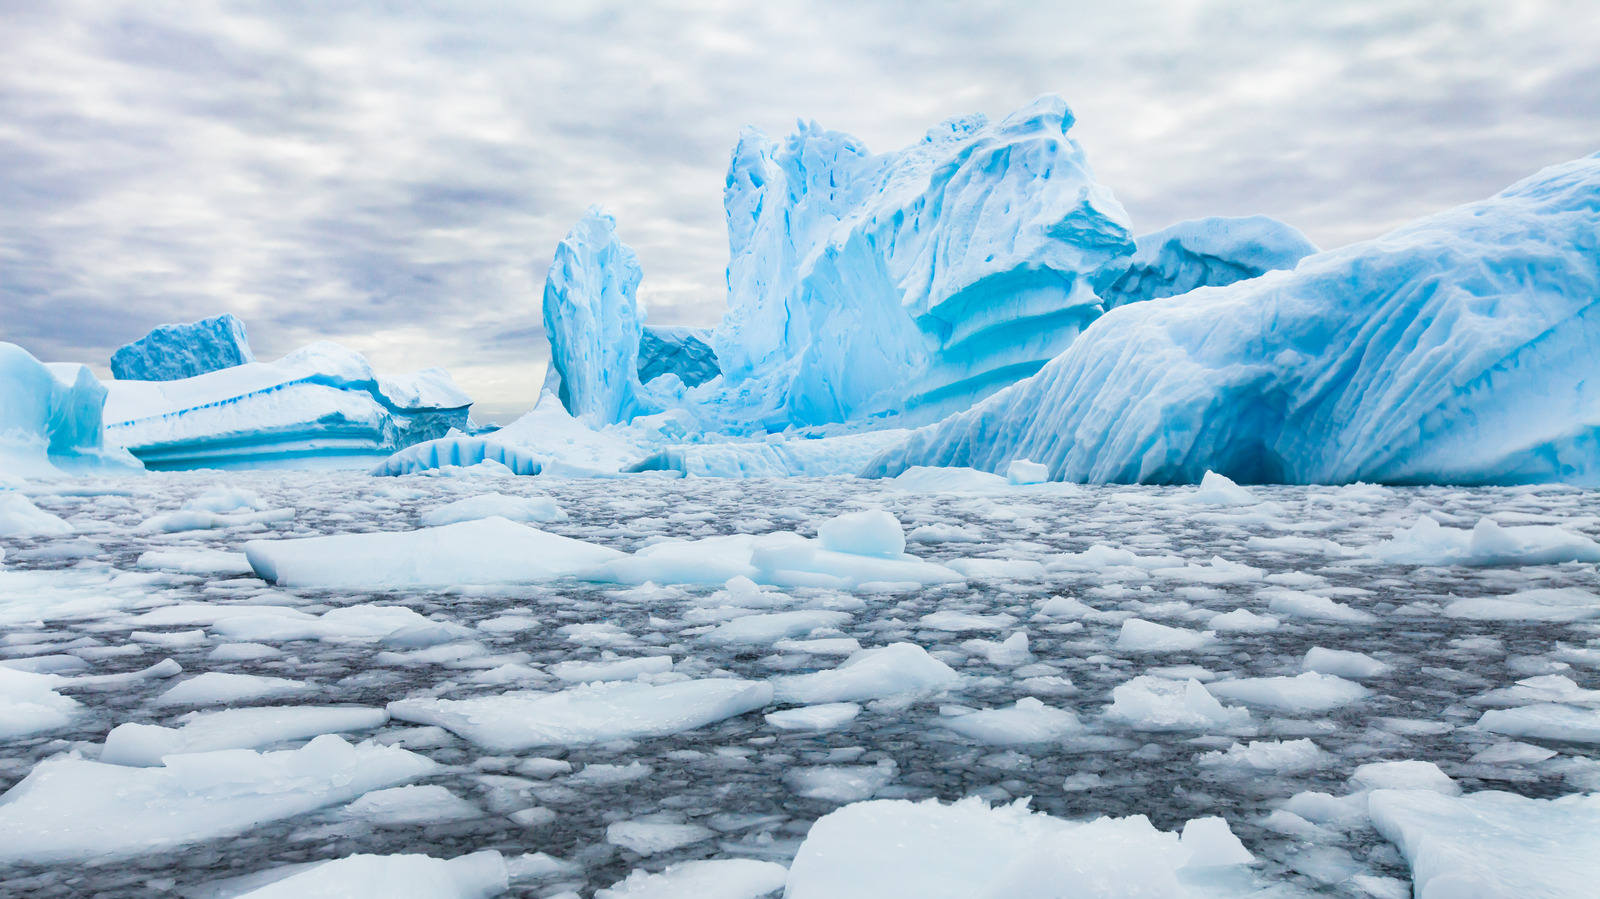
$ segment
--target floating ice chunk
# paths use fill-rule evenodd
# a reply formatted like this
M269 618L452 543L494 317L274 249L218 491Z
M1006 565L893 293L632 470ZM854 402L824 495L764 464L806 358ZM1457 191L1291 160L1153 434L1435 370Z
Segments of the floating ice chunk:
M1351 555L1351 551L1342 545L1327 539L1293 535L1266 537L1257 535L1250 537L1246 544L1252 550L1272 552L1280 552L1339 557Z
M1005 476L1007 483L1013 486L1021 486L1045 483L1050 480L1049 468L1045 465L1033 462L1027 459L1015 459L1008 463Z
M861 712L861 706L851 702L838 702L813 705L770 713L764 716L768 723L782 730L795 730L818 731L834 729L854 719Z
M1068 896L1095 899L1126 896L1171 899L1193 895L1184 885L1191 876L1209 877L1210 867L1243 863L1250 855L1211 823L1197 824L1191 837L1157 831L1145 817L1101 818L1084 824L1029 811L1023 802L993 808L971 797L952 804L883 800L855 803L823 817L811 828L791 867L785 895L788 899L879 899L891 896L915 896L919 899L989 899ZM1214 892L1208 888L1204 894L1215 899L1238 899L1261 888L1246 875Z
M1586 690L1566 675L1544 675L1518 680L1514 686L1490 691L1473 699L1474 704L1497 706L1519 706L1536 703L1562 703L1580 705L1591 705L1600 704L1600 690Z
M1245 708L1225 707L1197 680L1191 678L1186 682L1141 675L1113 689L1113 702L1105 714L1109 719L1126 724L1136 730L1157 731L1207 730L1242 726L1250 722L1250 712Z
M99 760L108 764L149 767L160 766L162 756L175 753L204 752L225 749L255 749L278 742L376 728L388 722L389 714L381 709L342 707L284 706L280 707L242 708L192 713L181 718L182 728L132 723L119 724L108 733Z
M1002 613L987 616L979 614L949 610L944 610L922 616L919 623L924 627L955 633L977 631L999 631L1007 629L1015 625L1018 619L1010 614Z
M827 550L817 541L792 533L776 533L759 536L734 535L690 541L668 540L642 548L630 556L594 568L584 575L599 580L633 584L720 584L738 576L773 586L803 586L850 589L869 583L921 584L952 583L964 578L950 568L903 553L893 558Z
M1248 747L1235 742L1225 751L1203 753L1197 760L1201 766L1238 768L1250 771L1268 771L1284 774L1302 773L1321 766L1330 759L1311 739L1299 739L1286 742L1274 741L1251 741Z
M1201 632L1183 628L1172 627L1136 618L1130 618L1123 622L1116 645L1117 650L1128 652L1192 651L1211 647L1217 642L1214 632L1208 631Z
M1459 795L1460 787L1434 763L1420 760L1401 760L1369 763L1357 767L1351 776L1351 782L1362 789L1381 790L1415 790L1430 791L1448 795Z
M548 496L509 496L498 493L487 493L459 500L430 510L421 516L420 523L426 527L437 527L467 521L496 517L518 522L548 523L566 520L568 516L559 507L554 499Z
M1275 677L1250 678L1214 683L1207 688L1215 696L1238 700L1250 705L1288 713L1324 712L1363 699L1371 694L1367 688L1337 676L1306 672L1294 677L1281 676Z
M843 514L823 523L818 529L818 541L823 549L836 552L896 559L904 553L905 541L901 524L892 514L880 509Z
M1291 590L1262 591L1262 596L1269 599L1269 609L1278 613L1302 618L1351 624L1369 624L1379 621L1377 616L1363 610L1356 609L1323 596Z
M843 803L860 801L870 798L884 788L896 775L896 766L891 760L885 760L873 765L833 765L793 768L785 772L784 781L795 794L804 798Z
M155 703L163 705L199 705L241 702L306 694L318 690L316 686L305 682L277 677L208 671L174 685L156 698Z
M962 645L963 649L985 658L990 664L1002 667L1014 667L1023 665L1033 660L1033 655L1030 650L1028 636L1025 631L1018 631L1003 641L967 640Z
M779 677L773 680L774 697L778 702L808 704L867 701L909 693L930 693L952 688L961 681L961 676L944 663L932 657L922 647L909 643L896 643L884 647L861 651L836 668L803 675Z
M1182 494L1175 498L1174 502L1189 505L1238 506L1255 505L1261 501L1247 490L1225 476L1208 470L1195 490Z
M595 893L594 899L760 899L783 889L789 871L779 864L751 859L716 859L681 863L654 874L639 870L633 871L626 880Z
M646 674L662 674L671 670L674 660L669 656L646 656L642 657L595 662L564 661L549 667L548 672L563 681L583 683L632 680Z
M502 893L508 888L507 864L498 851L485 851L446 860L415 854L382 856L361 854L324 862L237 897L241 899L489 899Z
M1442 527L1435 519L1423 516L1409 530L1396 532L1394 538L1364 547L1365 555L1395 564L1428 565L1533 565L1600 561L1600 543L1557 526L1541 525L1502 527L1490 518L1482 518L1472 530Z
M1367 823L1367 792L1360 792L1347 796L1337 797L1327 793L1307 791L1295 794L1284 803L1283 810L1316 824L1344 827Z
M15 491L0 491L0 536L13 537L34 537L63 535L76 532L74 526L65 520L34 505L27 496Z
M727 644L767 644L783 638L804 635L819 628L839 628L852 619L851 613L820 610L797 610L793 611L743 616L723 623L704 635L704 639Z
M1483 730L1518 737L1588 743L1600 743L1600 709L1579 709L1564 705L1549 703L1539 703L1510 709L1496 709L1485 711L1476 725Z
M1188 820L1182 828L1180 840L1182 847L1193 853L1183 867L1191 869L1226 867L1251 863L1256 859L1243 845L1222 817L1207 817Z
M255 614L230 614L211 623L211 630L230 639L249 641L288 641L317 639L331 641L384 637L413 628L435 624L406 606L358 605L331 609L319 616L281 607L212 607L216 609L249 610Z
M583 769L566 781L568 785L577 784L611 785L645 779L654 774L654 769L636 760L627 765L620 765L593 763L585 765Z
M650 856L709 839L716 835L715 831L701 825L670 821L637 819L615 822L607 826L606 841L641 856Z
M1066 735L1081 730L1082 726L1077 717L1070 711L1049 707L1034 697L1019 699L1012 708L988 709L957 717L939 719L942 726L978 741L995 745L1014 745L1055 741Z
M1048 571L1042 563L1030 560L1000 559L977 558L951 560L945 563L951 569L970 578L985 578L999 580L1039 580L1046 577Z
M1502 792L1481 792L1459 798L1426 792L1378 790L1367 801L1377 831L1396 845L1411 863L1415 893L1422 899L1541 897L1575 897L1592 895L1600 876L1600 794L1570 795L1554 799L1533 799Z
M187 510L211 512L217 514L245 511L267 511L271 506L253 491L235 487L217 486L184 503L183 509Z
M735 679L707 679L652 686L634 681L585 685L554 694L516 692L458 700L415 699L392 702L388 708L393 717L405 721L442 726L479 745L494 750L516 751L537 746L578 746L615 740L657 737L687 731L761 708L772 702L773 690L769 684Z
M1055 596L1041 604L1038 614L1047 618L1062 619L1078 619L1095 613L1095 609L1074 597L1064 596Z
M0 740L6 740L62 727L69 724L81 706L79 702L56 692L54 688L66 682L62 677L52 674L36 673L0 666Z
M858 640L848 637L834 637L832 638L817 638L802 640L778 640L773 645L774 649L783 652L797 652L821 655L839 655L848 656L859 652L862 648Z
M473 819L483 816L482 810L457 796L444 787L436 785L410 785L367 792L343 809L344 816L361 820L379 827L402 827Z
M289 521L293 520L296 514L294 509L286 508L260 511L224 513L196 510L182 510L155 515L143 522L136 530L142 533L175 533L196 530L219 529Z
M964 467L938 467L916 466L907 469L892 479L892 485L900 490L931 493L989 493L1003 491L1010 485L1008 479L992 473Z
M142 553L135 562L136 567L155 569L202 576L223 577L252 574L253 570L244 553L197 549L182 551L150 551Z
M371 790L416 778L434 770L434 762L405 750L366 743L354 747L337 736L324 735L296 750L262 753L244 750L169 755L161 768L125 767L64 756L45 760L0 799L0 861L41 863L122 857L240 833L252 827L349 800Z
M1213 631L1253 633L1276 629L1280 624L1279 619L1268 616L1258 615L1245 609L1236 609L1230 612L1219 614L1209 619L1204 626Z
M354 534L286 540L261 540L246 542L244 549L256 573L264 579L287 587L414 587L536 582L572 575L624 555L616 550L553 534L496 517L407 532Z
M927 524L913 529L907 536L908 542L927 543L943 543L982 542L983 538L982 534L969 528L954 525L938 524Z
M1554 750L1531 744L1513 741L1496 744L1474 754L1469 760L1476 764L1515 765L1532 764L1545 761L1559 754Z
M1382 676L1391 670L1391 665L1358 652L1328 649L1321 647L1312 647L1304 656L1302 666L1303 670L1347 678L1361 679Z
M1502 596L1470 597L1453 601L1444 608L1446 617L1474 620L1546 622L1564 622L1586 620L1600 616L1600 595L1578 588L1577 587L1528 590Z
M1261 569L1215 556L1205 565L1188 564L1181 567L1153 568L1151 573L1158 576L1173 579L1213 585L1247 583L1261 580L1266 573Z

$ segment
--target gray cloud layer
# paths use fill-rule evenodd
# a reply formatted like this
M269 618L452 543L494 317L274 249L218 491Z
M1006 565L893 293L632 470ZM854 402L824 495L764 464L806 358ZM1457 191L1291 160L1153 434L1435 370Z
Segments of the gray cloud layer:
M247 321L259 356L270 359L314 338L338 339L392 371L445 364L493 417L526 408L535 398L546 355L538 310L542 278L556 243L589 203L606 203L641 256L653 322L711 324L721 315L726 247L719 199L728 153L745 123L786 134L798 116L858 135L879 151L906 145L943 117L977 110L998 116L1048 90L1065 95L1080 119L1074 134L1142 231L1200 215L1266 213L1296 224L1325 248L1375 235L1410 218L1489 194L1543 166L1600 150L1600 7L1590 1L1301 3L1278 0L1087 3L870 2L352 3L11 2L0 0L0 335L47 359L103 363L111 350L157 324L231 311Z

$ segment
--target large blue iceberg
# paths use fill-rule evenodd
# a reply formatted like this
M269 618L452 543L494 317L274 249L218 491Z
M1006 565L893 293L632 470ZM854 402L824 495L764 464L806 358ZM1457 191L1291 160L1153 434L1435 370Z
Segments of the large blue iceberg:
M1109 283L1098 291L1106 310L1134 302L1179 295L1204 286L1222 286L1257 277L1269 271L1294 268L1300 259L1319 251L1298 229L1264 215L1241 217L1211 217L1181 222L1136 238L1137 252L1110 265L1100 279Z
M19 477L47 477L107 468L137 468L139 464L125 453L102 447L102 410L108 392L86 367L78 364L44 364L15 344L0 342L0 484Z
M154 329L141 339L121 347L111 356L110 365L114 377L119 380L169 381L183 379L254 362L243 323L231 314L226 313L193 323L163 325Z
M1208 469L1247 482L1328 483L1349 482L1495 484L1556 481L1600 486L1600 193L1599 154L1542 171L1491 198L1426 218L1379 238L1303 259L1295 270L1114 309L1034 377L913 436L875 459L864 473L889 477L916 465L972 466L993 472L1022 457L1046 464L1054 479L1091 482L1197 482Z
M674 375L687 387L696 387L721 375L721 370L711 343L711 330L669 326L646 326L642 328L638 353L637 366L640 381L647 384L656 378L668 374Z
M469 428L470 399L443 369L434 368L399 376L378 376L360 354L331 342L317 342L272 363L255 362L176 381L113 381L106 384L105 431L107 443L124 447L151 469L271 467L367 467L407 446Z

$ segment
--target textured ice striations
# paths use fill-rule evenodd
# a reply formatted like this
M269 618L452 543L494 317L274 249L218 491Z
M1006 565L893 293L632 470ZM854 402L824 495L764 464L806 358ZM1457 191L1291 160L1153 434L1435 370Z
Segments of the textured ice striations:
M45 365L17 345L0 342L0 487L15 477L53 477L62 473L107 468L138 468L138 463L122 451L104 449L102 442L102 413L107 391L85 366L73 364Z
M916 465L969 466L995 472L1017 457L1044 462L1059 481L1194 483L1209 469L1243 482L1332 483L1354 482L1503 484L1552 481L1600 485L1600 384L1591 376L1600 333L1600 154L1546 169L1491 198L1420 220L1380 238L1304 259L1294 271L1112 310L1036 376L915 435L873 461L866 473L889 477Z
M171 324L159 326L137 341L120 347L111 357L110 366L114 377L119 380L167 381L184 379L257 361L249 346L244 324L231 314L224 314L186 324Z
M470 400L442 369L434 368L400 376L379 376L360 354L330 342L316 342L272 363L250 363L177 381L115 381L106 383L105 440L128 449L151 469L270 467L366 467L408 445L446 435L453 428L467 428Z
M1117 261L1107 274L1121 272L1112 283L1098 291L1107 310L1135 302L1179 295L1204 286L1223 286L1262 275L1269 271L1294 268L1301 258L1320 252L1301 232L1289 225L1266 216L1211 217L1181 222L1136 238L1137 249L1131 259Z
M661 375L674 374L687 387L696 387L721 375L721 370L711 343L711 329L661 326L644 326L641 330L637 364L639 380L647 384Z

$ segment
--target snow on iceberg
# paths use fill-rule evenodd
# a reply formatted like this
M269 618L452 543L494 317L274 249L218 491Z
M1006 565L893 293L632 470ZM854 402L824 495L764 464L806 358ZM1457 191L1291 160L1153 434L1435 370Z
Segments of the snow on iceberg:
M399 376L378 376L361 354L325 341L313 343L272 363L253 362L177 381L108 381L104 415L106 442L128 449L151 469L266 467L366 467L404 447L468 426L470 400L442 369L434 368Z
M1181 835L1159 831L1142 815L1075 823L1028 810L1026 800L992 808L976 797L948 804L936 801L875 800L851 804L819 819L808 833L790 869L785 899L877 899L888 896L916 896L920 899L970 899L974 897L1140 897L1229 899L1254 894L1265 886L1237 867L1254 860L1221 818L1188 821Z
M765 707L773 700L773 688L767 683L727 678L682 681L656 686L638 682L614 682L587 684L556 693L514 692L459 700L411 699L389 703L388 710L394 719L443 727L478 745L496 751L518 751L537 746L581 746L618 740L660 737L694 729Z
M1017 457L1046 463L1055 479L1094 482L1189 483L1210 470L1242 482L1327 483L1600 483L1600 384L1591 375L1600 337L1600 160L1599 154L1544 170L1491 198L1425 218L1380 238L1303 259L1295 270L1120 308L1107 313L1039 373L967 411L921 431L871 462L865 473L891 477L915 465L969 466L996 472Z
M42 761L23 780L0 797L0 862L45 862L115 858L171 849L185 844L241 833L252 827L353 799L365 792L425 775L437 767L428 759L405 750L366 743L354 747L337 736L324 735L298 749L263 753L242 749L168 755L160 768L124 767L64 755Z
M149 332L145 337L121 347L111 355L110 364L114 379L123 380L167 381L184 379L257 361L249 346L244 324L232 314L225 313L193 323L162 325Z
M1261 276L1270 270L1293 269L1300 259L1320 251L1298 229L1269 217L1258 215L1245 217L1211 217L1181 222L1136 238L1137 249L1131 258L1116 262L1110 272L1121 272L1113 282L1099 291L1107 310L1135 302L1179 295L1204 286L1222 286Z
M102 763L153 768L160 765L163 756L179 753L204 752L225 749L255 749L282 741L310 738L324 734L372 729L386 724L390 718L385 710L353 707L279 706L275 707L231 708L213 712L192 713L181 718L182 728L176 728L130 722L118 725L108 733L100 757Z
M46 365L15 344L0 342L0 487L17 477L55 477L62 473L107 468L137 468L139 464L125 453L102 446L102 415L107 395L106 388L83 365L67 364Z

